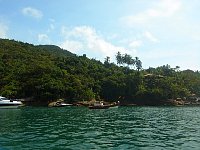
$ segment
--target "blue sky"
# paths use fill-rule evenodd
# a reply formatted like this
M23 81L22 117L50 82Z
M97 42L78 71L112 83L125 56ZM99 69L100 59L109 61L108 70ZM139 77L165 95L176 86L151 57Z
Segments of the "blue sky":
M182 70L187 69L200 70L200 10L200 0L110 0L33 0L0 0L0 38L5 38L18 40L35 44L50 44L57 45L79 55L86 54L90 58L94 58L103 61L106 56L111 57L111 61L115 61L115 56L118 51L122 53L127 53L134 57L139 57L143 64L143 68L154 67L168 64L172 67L180 66Z

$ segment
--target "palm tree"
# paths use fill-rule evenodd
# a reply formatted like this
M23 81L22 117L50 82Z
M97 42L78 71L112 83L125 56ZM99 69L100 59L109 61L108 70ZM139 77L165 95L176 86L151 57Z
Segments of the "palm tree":
M123 61L121 53L118 51L116 56L117 64L119 64L119 65L123 63Z
M123 63L127 64L129 68L129 64L130 66L132 63L132 57L130 55L126 54L124 54L123 58L122 56L123 60Z
M137 56L136 58L135 56L135 64L138 72L139 71L142 69L142 63Z

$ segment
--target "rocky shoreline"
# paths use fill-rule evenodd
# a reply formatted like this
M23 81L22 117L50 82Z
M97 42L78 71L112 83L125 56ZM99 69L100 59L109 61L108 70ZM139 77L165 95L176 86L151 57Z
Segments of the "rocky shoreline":
M81 101L70 103L66 101L63 99L54 100L50 101L37 101L32 98L28 98L24 99L21 99L22 103L26 106L43 106L54 107L58 107L62 105L69 106L83 106L87 107L92 105L96 102L98 102L94 99L89 101ZM121 101L119 104L119 106L200 106L200 98L198 97L191 97L193 98L183 99L179 98L175 99L171 99L165 100L160 101L160 103L154 104L138 104L129 102L125 102ZM115 102L107 102L102 100L101 102L105 105L114 105L117 103Z

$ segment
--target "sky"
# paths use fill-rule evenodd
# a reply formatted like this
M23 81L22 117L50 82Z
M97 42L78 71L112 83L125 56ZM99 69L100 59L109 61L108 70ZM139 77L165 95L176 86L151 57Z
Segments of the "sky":
M31 43L36 45L45 44L57 45L80 56L85 54L90 58L94 58L103 62L105 57L110 56L111 62L115 62L115 54L119 51L123 54L127 53L133 57L138 57L142 62L143 68L156 67L168 64L173 68L179 65L181 70L189 69L194 70L200 70L200 1L198 0L31 0L0 0L0 38L13 39L20 41Z

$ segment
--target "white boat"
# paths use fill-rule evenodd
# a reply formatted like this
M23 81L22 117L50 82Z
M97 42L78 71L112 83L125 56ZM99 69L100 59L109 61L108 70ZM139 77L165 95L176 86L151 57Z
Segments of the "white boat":
M72 104L63 103L62 101L62 103L58 103L53 107L60 107L73 106Z
M7 98L0 96L0 108L18 108L21 104L22 106L22 102L17 100L11 100Z
M73 106L73 104L62 103L59 105L64 106Z

